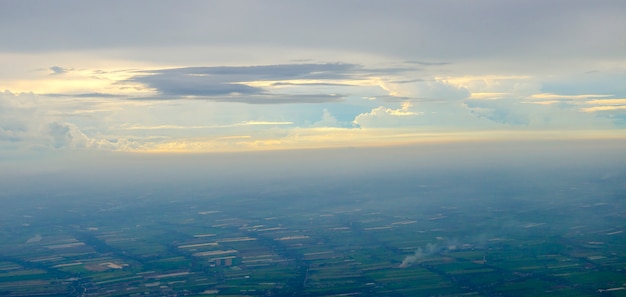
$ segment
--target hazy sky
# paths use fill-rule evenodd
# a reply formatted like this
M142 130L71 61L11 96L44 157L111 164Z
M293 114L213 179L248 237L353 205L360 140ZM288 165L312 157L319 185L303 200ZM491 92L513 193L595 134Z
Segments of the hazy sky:
M46 154L76 151L185 152L237 151L296 148L351 147L484 139L626 138L626 1L516 1L483 0L467 1L42 1L0 1L0 159L45 158Z

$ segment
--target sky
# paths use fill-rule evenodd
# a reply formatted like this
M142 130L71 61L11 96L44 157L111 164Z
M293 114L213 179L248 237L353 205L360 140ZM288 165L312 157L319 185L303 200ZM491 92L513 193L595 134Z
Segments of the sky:
M626 1L535 0L415 1L102 1L6 1L0 2L0 162L18 164L25 160L45 160L51 156L115 152L144 153L201 153L360 147L383 147L429 143L461 143L499 140L626 139Z

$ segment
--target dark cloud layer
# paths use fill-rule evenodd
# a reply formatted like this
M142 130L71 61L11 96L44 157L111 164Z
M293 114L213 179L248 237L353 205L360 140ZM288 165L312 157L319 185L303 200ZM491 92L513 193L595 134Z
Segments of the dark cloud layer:
M116 84L141 84L146 89L155 91L157 95L127 97L119 94L96 92L79 93L75 94L67 93L48 93L39 95L54 97L93 98L114 98L138 100L168 100L189 99L206 100L220 102L234 102L254 104L313 103L340 102L349 94L344 94L341 88L353 86L352 84L340 82L342 80L356 81L387 74L398 74L413 70L415 68L366 68L358 64L338 63L311 64L288 64L245 66L187 67L146 70L133 70L134 75L126 80L117 81ZM290 93L282 93L272 92L275 87L288 86L299 89ZM314 91L318 87L337 87L335 91L327 93ZM66 69L58 66L49 67L56 75L65 73ZM258 87L253 83L267 82L267 87Z
M249 66L229 66L207 67L191 67L164 69L147 71L132 78L131 81L135 81L145 83L150 83L161 78L171 80L177 78L185 78L196 77L200 80L208 80L213 82L226 83L230 83L250 81L268 81L294 79L338 79L353 78L358 71L363 71L359 65L339 63L329 63L325 64L292 64Z
M51 93L49 94L39 94L41 95L51 97L63 97L84 98L121 98L124 96L113 94L101 93L97 92L94 92L90 93L68 94Z
M292 64L290 65L274 65L229 67L225 66L215 67L190 67L155 70L140 74L131 78L126 82L137 82L157 91L159 96L145 99L158 99L165 100L191 98L219 101L263 104L270 103L315 103L341 100L341 96L322 94L291 95L271 94L267 89L246 85L245 82L260 81L271 81L293 79L328 79L347 78L353 76L357 65L349 64Z
M143 97L134 97L129 99L134 100L152 100L156 101L163 100L178 100L183 99L206 100L218 102L231 102L251 104L284 104L307 103L324 103L339 102L343 101L346 95L338 94L310 94L296 95L274 94L230 94L232 95L214 96L201 96L195 97L167 96L163 95L159 96Z
M158 96L138 98L134 99L155 100L198 99L225 102L235 102L257 104L301 103L316 103L341 101L345 95L317 93L301 94L277 94L266 88L251 86L245 82L269 81L273 86L288 85L296 85L289 82L280 82L290 80L317 80L323 82L304 84L299 86L347 86L343 84L333 83L333 81L344 79L356 80L363 79L374 73L393 73L407 70L399 68L375 69L367 69L355 64L333 63L325 64L292 64L249 66L190 67L163 69L141 72L124 82L139 83L158 92Z

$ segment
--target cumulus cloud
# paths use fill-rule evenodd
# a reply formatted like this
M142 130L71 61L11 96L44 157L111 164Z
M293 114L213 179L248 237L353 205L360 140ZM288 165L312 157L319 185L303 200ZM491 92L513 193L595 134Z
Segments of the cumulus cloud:
M400 108L396 109L389 108L382 106L373 109L367 113L362 113L355 117L353 124L359 127L387 127L415 125L415 120L421 113L410 110L412 106L410 102L404 102Z
M329 109L323 109L322 117L321 120L316 122L311 125L313 127L339 127L344 125L336 119L328 110Z
M71 143L73 138L70 132L70 127L66 124L62 124L54 122L48 125L48 133L52 140L52 146L55 148L59 148L64 147Z
M42 98L43 97L28 93L16 95L8 91L0 93L0 149L22 150L47 148L56 150L73 149L83 149L90 148L110 150L122 150L141 146L137 143L120 137L105 137L101 135L89 136L83 132L79 126L68 121L63 116L59 116L58 110L50 109Z

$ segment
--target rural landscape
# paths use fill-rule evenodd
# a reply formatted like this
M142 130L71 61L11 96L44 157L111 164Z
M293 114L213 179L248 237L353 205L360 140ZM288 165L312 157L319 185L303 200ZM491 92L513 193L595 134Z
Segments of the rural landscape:
M619 177L593 179L599 174L590 168L583 172L568 171L557 179L550 180L556 169L514 174L506 170L474 169L473 174L436 172L395 175L375 180L363 177L339 182L322 181L317 184L295 184L280 178L268 183L223 189L213 186L140 188L98 193L35 194L27 200L5 197L0 233L0 295L7 296L608 296L626 296L626 201Z

